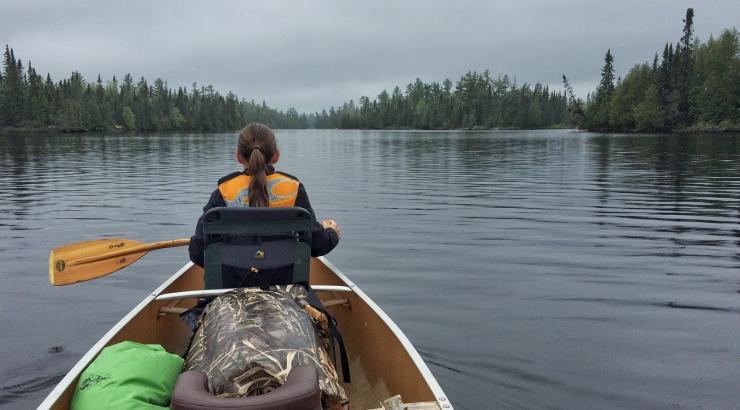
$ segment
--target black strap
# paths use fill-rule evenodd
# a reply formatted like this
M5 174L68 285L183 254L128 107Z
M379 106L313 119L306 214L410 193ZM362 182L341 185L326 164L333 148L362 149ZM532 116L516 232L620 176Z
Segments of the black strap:
M195 306L180 314L179 317L192 331L187 347L182 355L182 359L186 359L191 347L198 329L199 320L203 313L206 307L213 299L200 298Z
M319 307L313 306L327 317L329 335L331 338L330 343L332 359L336 367L336 356L334 347L335 343L339 346L340 358L344 383L350 384L350 373L348 357L342 335L338 328L336 319L325 310Z

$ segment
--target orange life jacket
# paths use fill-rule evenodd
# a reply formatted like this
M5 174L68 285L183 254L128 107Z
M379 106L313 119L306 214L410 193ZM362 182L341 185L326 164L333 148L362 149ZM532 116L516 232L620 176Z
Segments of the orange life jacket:
M266 176L266 185L269 203L269 207L291 207L295 206L297 196L299 187L299 181L282 173L276 172ZM217 186L228 207L249 207L249 188L251 181L251 176L244 174L240 174L221 183Z

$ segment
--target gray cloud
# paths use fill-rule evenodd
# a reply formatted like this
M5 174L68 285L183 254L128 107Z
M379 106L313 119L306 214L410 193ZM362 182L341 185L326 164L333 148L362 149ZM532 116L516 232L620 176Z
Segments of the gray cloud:
M178 1L107 3L96 1L5 1L0 6L0 42L14 46L17 55L58 80L74 69L93 81L99 72L105 80L130 72L134 77L163 78L173 87L207 83L222 91L231 90L243 98L261 100L283 109L293 105L301 111L316 111L363 95L376 96L382 89L405 84L418 77L426 81L454 79L466 71L490 69L494 74L505 73L516 77L519 83L537 81L559 87L562 73L566 73L582 96L597 83L606 48L612 49L618 74L623 76L632 65L649 60L668 41L677 41L681 35L681 20L687 7L695 7L697 36L704 39L740 21L740 2L721 0L694 5L687 1L558 2L545 0L509 2L479 1L378 1L358 3L345 1L277 1L260 3L248 1L196 2Z

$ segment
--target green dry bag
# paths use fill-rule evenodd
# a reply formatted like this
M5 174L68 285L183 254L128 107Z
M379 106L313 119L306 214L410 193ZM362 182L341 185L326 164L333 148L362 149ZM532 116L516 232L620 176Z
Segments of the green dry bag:
M181 371L183 360L179 356L166 352L162 346L155 344L143 344L126 341L105 348L81 375L71 403L71 409L161 409L168 408L176 379Z

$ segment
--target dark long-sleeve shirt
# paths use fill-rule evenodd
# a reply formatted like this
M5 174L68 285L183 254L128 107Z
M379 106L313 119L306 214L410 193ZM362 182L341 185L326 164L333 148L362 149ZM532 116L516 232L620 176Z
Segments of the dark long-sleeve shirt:
M330 252L338 243L339 239L336 232L332 229L326 229L316 220L315 213L311 206L306 190L302 183L299 183L295 206L306 209L310 213L312 220L312 234L311 243L312 257L321 256ZM204 266L204 252L205 248L203 230L203 214L197 222L195 234L191 237L191 241L189 246L190 258L194 263L200 266ZM216 207L225 207L226 203L219 189L216 189L213 193L203 209L204 214L209 210ZM271 168L267 174L274 172ZM281 174L290 175L281 172Z

